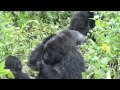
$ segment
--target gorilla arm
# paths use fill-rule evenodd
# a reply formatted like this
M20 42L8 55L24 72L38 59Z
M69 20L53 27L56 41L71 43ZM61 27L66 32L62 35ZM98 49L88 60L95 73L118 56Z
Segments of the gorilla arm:
M82 44L87 41L86 37L81 33L77 32L79 31L70 30L68 31L71 35L70 39L77 44L77 45Z
M43 44L41 44L37 46L32 52L29 58L28 65L29 66L33 69L37 71L39 71L39 64L42 62L40 62L43 58L45 52L44 51Z
M84 67L83 57L78 53L80 52L73 51L71 52L70 52L64 57L63 57L62 61L54 66L50 65L46 65L44 62L41 66L40 74L42 75L39 75L41 79L82 79L82 77L81 73L85 71L85 65Z
M44 47L43 47L46 42L50 39L56 35L54 34L51 35L43 40L41 44L40 44L34 49L30 55L28 63L28 66L37 71L39 71L40 64L43 59L43 57L45 53Z
M43 62L42 63L39 76L38 75L39 79L63 79L63 74L61 74L61 73L57 68L59 67L54 67L50 65L48 65Z

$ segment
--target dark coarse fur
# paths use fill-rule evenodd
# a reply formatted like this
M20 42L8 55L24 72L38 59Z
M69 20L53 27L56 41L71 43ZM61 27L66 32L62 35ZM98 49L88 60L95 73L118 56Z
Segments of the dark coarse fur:
M70 26L68 30L73 30L78 31L83 34L86 35L89 31L90 28L89 27L93 28L95 25L95 21L88 18L92 18L94 17L94 13L89 11L76 11L71 20L71 22ZM46 42L50 40L48 39L50 39L56 35L57 34L52 34L54 35L51 35L46 38L38 45L37 46L32 52L30 55L28 65L29 66L34 70L39 71L39 66L41 65L39 65L44 58L45 51L43 47ZM95 41L95 40L93 37L92 39ZM77 36L73 35L75 36L74 38Z
M89 11L76 11L74 15L72 16L69 28L67 29L70 30L74 30L78 31L86 36L88 35L86 34L90 32L88 31L95 27L95 20L90 19L94 17L94 13ZM90 38L92 38L93 41L96 41L95 38L90 35L89 39Z
M13 56L10 56L6 58L5 65L4 69L10 69L10 70L13 74L16 80L17 79L30 79L30 78L27 73L22 72L22 63L21 62L17 57Z
M43 58L42 63L39 64L39 72L40 70L38 77L37 75L37 79L81 79L82 77L81 73L85 71L84 63L82 55L78 52L76 46L77 44L81 44L84 40L84 35L81 34L77 31L70 30L66 30L64 31L63 31L59 33L50 39L45 43L43 47L45 51L44 57ZM35 59L40 59L38 58L37 58ZM30 67L32 67L31 65Z
M30 55L28 65L29 66L34 70L39 71L39 66L41 65L39 65L43 59L43 57L45 53L45 51L43 47L46 42L51 38L55 36L55 34L53 34L51 35L46 38L39 44L37 46L32 52Z
M64 46L65 45L66 45L66 46L63 47L66 48L63 50L64 52L62 52L61 51L61 49L63 46L63 44L62 46L63 42L58 44L61 44L55 48L57 48L55 52L53 52L54 55L50 57L49 56L50 60L49 60L47 54L46 56L46 52L51 52L51 51L56 49L54 49L55 47L51 47L52 45L50 45L50 46L51 50L49 51L44 49L44 47L42 47L46 44L47 40L48 42L52 40L51 38L55 37L57 35L52 35L44 39L42 43L37 46L32 52L29 59L28 63L28 67L29 66L33 69L37 71L39 71L41 65L41 61L43 61L43 59L46 64L46 65L50 65L49 66L48 70L50 69L51 65L48 64L50 64L54 62L55 63L61 61L62 55L63 57L62 53L64 54L70 47L75 46L74 40L72 39L66 39L66 40L69 40L69 42L67 42L66 43L65 39L63 39L62 40L65 41ZM94 13L89 11L76 11L71 20L71 23L68 29L69 32L69 30L78 31L86 36L87 34L88 32L89 34L89 30L95 27L95 21L89 18L93 18L94 17ZM68 48L68 49L66 44L70 44L72 45ZM73 37L70 37L75 39L75 37L78 38L76 35L73 35ZM92 36L89 37L93 39L93 41L95 41L94 37L90 37ZM53 60L55 59L51 59L56 57L53 56L57 56L57 59ZM66 34L66 38L70 35L68 35ZM81 42L83 38L80 37L81 40ZM55 43L52 43L53 45L54 46ZM61 52L61 53L60 55L58 52ZM72 43L71 40L72 40L74 41ZM79 42L75 42L78 43L79 45ZM58 57L59 57L61 58L58 59ZM41 76L43 75L41 74L40 74ZM57 39L56 37L55 39ZM44 65L43 63L42 65ZM38 76L39 78L39 75Z

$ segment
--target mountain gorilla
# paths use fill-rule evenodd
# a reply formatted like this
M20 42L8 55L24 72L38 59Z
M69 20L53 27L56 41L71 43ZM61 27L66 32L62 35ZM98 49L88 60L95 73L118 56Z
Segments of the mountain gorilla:
M6 58L5 65L4 69L10 69L10 70L13 74L16 80L17 79L30 79L30 78L27 73L22 72L22 64L20 60L14 56L10 56Z
M56 67L62 67L62 65L65 67L67 67L67 64L70 64L70 61L65 63L64 63L65 61L62 57L64 57L64 53L67 51L68 53L69 49L70 49L70 52L69 53L71 53L72 55L70 55L67 53L67 56L68 56L69 60L73 58L73 60L76 59L77 57L80 57L78 59L81 59L82 62L82 56L80 56L79 54L76 54L77 53L76 48L74 47L74 45L75 44L74 41L72 43L71 40L75 39L76 36L76 39L79 38L81 39L81 42L83 38L80 37L76 35L73 35L74 36L73 39L68 38L67 40L70 41L65 43L66 46L65 49L63 51L60 49L63 48L63 43L59 43L59 41L57 43L59 43L59 45L57 44L58 46L56 47L57 48L56 51L54 51L55 49L53 48L53 49L51 48L51 51L49 47L48 50L47 49L45 49L45 46L49 46L49 45L46 45L47 42L53 42L54 41L53 38L55 38L55 40L57 40L57 38L54 37L58 37L59 35L54 34L44 39L42 43L38 45L32 52L29 58L28 66L30 66L33 69L37 71L42 71L39 74L37 78L43 78L44 77L44 78L53 78L52 76L49 75L48 77L47 73L46 74L43 74L44 73L43 71L45 70L47 72L48 69L48 72L50 72L51 69L51 72L56 73L56 74L53 75L56 75L57 74L57 76L55 77L54 78L62 78L61 76L58 75L62 75L65 76L65 74L63 75L63 73L64 71L61 70L55 70L55 71L52 71L52 69L53 69L53 70L56 69ZM81 36L84 36L82 35L83 34L86 36L89 31L89 30L95 27L95 21L89 18L93 18L94 16L93 12L90 12L90 11L79 11L75 13L75 15L72 17L72 19L71 19L71 23L68 29L68 31L65 31L65 32L69 32L70 34L71 30L75 30L73 31L74 32L74 31L79 31L80 33L79 33ZM62 62L58 64L54 65L54 63L58 62L58 61L64 61L64 62L62 63ZM71 49L74 47L75 50L73 50L73 51L75 51L74 53L75 53L75 54L73 54ZM74 68L74 64L70 68ZM74 73L78 71L80 71L76 69ZM49 53L49 52L52 53L52 55L49 54L46 54ZM65 36L62 39L64 41ZM52 43L54 47L55 46L54 43ZM58 72L60 73L62 73L62 74L57 74ZM63 77L63 78L69 78L69 77ZM67 48L69 46L68 51L67 51ZM66 35L66 37L68 37L65 33L64 35ZM46 68L43 68L44 66L46 66ZM95 41L95 39L94 38L92 38ZM59 52L60 54L56 53ZM47 75L46 77L43 76ZM78 55L78 56L75 56L75 55ZM50 65L50 64L53 64L53 65ZM73 77L73 78L76 78L76 77ZM81 35L80 33L82 33ZM52 51L54 51L53 53ZM54 52L56 52L55 54ZM41 61L43 61L43 63ZM63 63L65 64L63 65ZM60 64L62 64L61 66ZM66 73L66 75L68 74ZM74 56L74 57L71 56ZM59 59L58 59L59 56ZM53 59L56 58L56 59ZM67 61L67 58L66 61ZM42 70L41 67L42 67ZM70 30L70 32L69 31ZM58 48L58 47L60 47ZM70 47L72 47L70 48ZM49 55L47 56L47 55ZM77 65L76 66L77 67ZM79 66L78 67L79 68ZM53 69L53 68L55 68ZM69 70L68 71L69 72ZM57 73L56 72L57 71ZM70 72L71 73L71 71ZM63 32L62 32L63 33ZM53 40L53 41L52 40ZM66 44L67 44L67 45ZM69 45L68 44L69 44ZM67 46L68 45L68 46ZM71 46L70 46L71 45ZM57 51L58 50L58 51ZM47 53L46 53L47 52ZM61 52L61 53L60 53ZM63 55L62 55L63 54ZM62 59L61 59L62 58ZM71 61L72 61L72 60ZM77 61L77 60L76 60ZM79 60L78 60L79 61ZM41 63L42 63L42 64ZM52 69L51 68L52 68ZM82 70L81 71L82 71ZM84 71L84 70L83 70ZM60 71L60 72L59 72ZM67 72L67 71L66 72ZM42 73L43 72L43 73ZM49 74L49 73L48 73ZM50 73L51 74L51 73Z
M90 19L91 18L95 17L94 16L94 13L89 11L76 11L71 20L71 23L68 30L73 30L78 31L86 36L90 29L90 26L92 29L95 25L95 21ZM44 39L41 44L38 45L32 52L30 56L29 64L33 64L29 66L32 66L30 67L37 71L39 71L39 64L39 60L43 60L44 57L43 57L45 53L45 51L43 47L46 42L50 40L48 39L50 39L56 35L57 34L52 34L54 35L51 35ZM36 67L37 65L38 67Z
M69 28L67 29L70 30L74 30L78 31L86 36L87 36L87 33L89 33L89 30L95 27L95 20L90 19L94 17L94 13L89 11L76 11L74 15L72 16ZM94 37L91 37L91 35L90 33L90 38L91 38L93 39L91 40L96 41Z
M37 77L37 79L81 79L82 77L81 73L85 71L85 68L83 58L81 54L77 51L76 45L83 43L85 41L84 36L84 35L79 33L78 31L70 30L65 30L55 35L51 38L48 39L48 38L43 41L46 41L42 46L44 50L44 54L40 55L41 51L40 49L41 45L38 45L36 49L31 53L30 59L28 63L29 66L33 69L39 71L39 73ZM40 58L37 57L39 56Z

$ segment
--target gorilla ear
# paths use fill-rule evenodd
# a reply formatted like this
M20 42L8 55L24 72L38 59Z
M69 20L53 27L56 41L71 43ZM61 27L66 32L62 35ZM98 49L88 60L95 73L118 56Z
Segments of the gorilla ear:
M89 21L89 25L91 29L95 27L95 20L90 19L92 20Z

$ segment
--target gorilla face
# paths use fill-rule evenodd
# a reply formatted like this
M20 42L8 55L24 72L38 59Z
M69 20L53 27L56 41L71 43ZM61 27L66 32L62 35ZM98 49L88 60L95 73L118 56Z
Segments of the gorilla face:
M22 72L22 63L21 62L17 57L13 56L10 56L6 58L5 65L4 69L10 69L13 74L16 80L17 79L30 79L29 75L26 73Z
M77 31L70 30L66 30L61 32L60 33L52 38L44 44L45 53L44 58L44 62L48 65L53 65L61 61L64 56L68 54L68 52L74 49L74 47L75 49L77 45L83 43L85 41L84 37L85 36Z
M18 72L22 70L22 64L20 60L14 56L10 56L6 58L5 65L4 69L10 69L12 71L17 71Z
M62 56L66 53L65 52L62 45L60 44L59 43L60 38L58 41L54 40L54 38L51 40L46 44L44 46L46 52L44 56L44 62L48 65L53 65L61 61L62 60ZM56 37L55 36L55 38L56 38Z
M62 60L63 52L61 50L57 49L51 49L53 50L49 49L45 54L44 57L44 62L48 65L53 65L60 62Z

